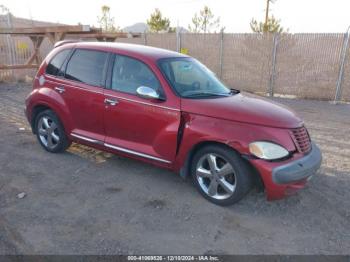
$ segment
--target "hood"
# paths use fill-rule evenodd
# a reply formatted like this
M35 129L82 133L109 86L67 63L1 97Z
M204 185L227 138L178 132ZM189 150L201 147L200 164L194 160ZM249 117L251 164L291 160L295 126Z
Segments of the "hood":
M292 110L285 106L254 95L245 93L245 94L241 93L227 97L223 97L206 99L182 99L181 104L182 111L194 114L204 115L206 116L234 121L254 124L282 128L293 128L300 127L303 122Z

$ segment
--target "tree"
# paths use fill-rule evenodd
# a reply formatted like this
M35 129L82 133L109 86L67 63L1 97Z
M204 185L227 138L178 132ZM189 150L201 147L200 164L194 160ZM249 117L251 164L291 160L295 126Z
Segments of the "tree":
M211 10L208 6L203 6L205 7L201 10L200 10L199 14L195 13L194 17L192 19L192 25L188 26L189 31L196 33L202 32L205 33L209 33L213 30L215 31L220 29L220 17L215 18Z
M168 18L164 17L163 16L159 9L156 8L152 14L151 13L150 19L147 20L147 25L148 25L151 32L169 32L173 31L173 28L170 27L170 21Z
M0 14L11 14L9 10L6 6L0 4Z
M260 33L265 33L269 32L270 33L282 33L285 31L283 27L281 26L280 21L281 20L277 20L273 15L270 17L268 17L267 21L263 23L264 22L258 22L257 20L253 19L251 20L250 25L251 28L253 32Z
M250 23L250 26L253 32L260 33L282 33L286 30L281 26L281 20L275 18L273 15L269 16L270 7L270 3L275 3L276 0L266 0L265 20L264 22L259 22L255 19L253 18Z
M106 5L104 5L101 7L102 15L101 17L97 17L98 21L103 32L114 32L118 30L118 29L115 25L114 17L111 17L110 11L110 7Z

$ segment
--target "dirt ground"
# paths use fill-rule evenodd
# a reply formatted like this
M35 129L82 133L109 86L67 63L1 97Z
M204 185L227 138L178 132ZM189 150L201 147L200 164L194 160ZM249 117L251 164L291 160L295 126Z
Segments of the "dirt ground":
M0 87L0 254L281 254L350 254L350 105L333 105L327 102L299 100L275 99L297 111L304 119L313 139L321 146L324 159L321 169L305 189L296 195L280 201L266 202L263 193L252 192L238 204L226 208L213 205L202 198L189 181L184 180L174 173L132 160L97 151L87 147L74 145L65 154L49 154L42 149L31 132L23 114L25 96L29 93L30 87L23 85L2 85ZM18 198L18 193L26 193L25 198Z

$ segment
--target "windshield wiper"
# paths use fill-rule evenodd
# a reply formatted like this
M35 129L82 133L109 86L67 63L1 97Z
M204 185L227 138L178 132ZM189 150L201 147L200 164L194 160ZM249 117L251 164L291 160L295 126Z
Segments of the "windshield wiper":
M235 89L231 88L230 90L230 94L236 94L240 93L240 90Z
M200 93L196 93L190 94L184 97L200 97L215 96L226 97L230 96L231 93L222 93L206 92L202 92Z

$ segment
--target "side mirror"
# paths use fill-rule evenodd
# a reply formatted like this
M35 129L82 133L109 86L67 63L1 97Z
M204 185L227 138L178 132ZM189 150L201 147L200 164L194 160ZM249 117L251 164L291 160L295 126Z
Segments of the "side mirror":
M145 86L141 86L137 88L136 92L138 96L148 99L161 99L160 95L157 91L152 88Z

